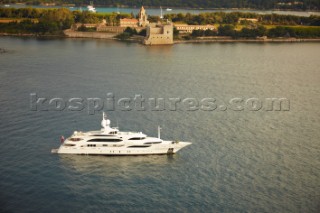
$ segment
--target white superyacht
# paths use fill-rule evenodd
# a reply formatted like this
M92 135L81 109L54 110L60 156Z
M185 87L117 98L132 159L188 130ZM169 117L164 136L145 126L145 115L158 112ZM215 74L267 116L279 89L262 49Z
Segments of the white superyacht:
M96 155L139 155L162 154L173 154L177 152L181 149L191 144L190 142L171 141L167 141L160 139L160 127L158 127L158 138L153 137L149 137L141 132L122 132L118 130L118 128L110 126L110 120L106 116L104 112L101 124L103 128L99 131L79 132L75 131L71 137L61 141L62 143L59 149L53 149L52 152L62 154L73 154Z

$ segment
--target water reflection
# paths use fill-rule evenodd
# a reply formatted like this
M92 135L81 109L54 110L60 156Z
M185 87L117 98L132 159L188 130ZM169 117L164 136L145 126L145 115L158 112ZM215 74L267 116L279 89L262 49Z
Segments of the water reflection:
M137 176L148 176L148 174L156 175L162 168L166 167L170 167L176 162L178 157L175 155L161 155L139 156L95 156L73 155L60 155L59 157L63 167L68 170L74 170L75 172L82 173L79 175L83 175L96 174L106 176Z
M146 49L147 52L153 54L170 54L172 53L172 49L175 47L171 45L156 45L154 46L147 46Z

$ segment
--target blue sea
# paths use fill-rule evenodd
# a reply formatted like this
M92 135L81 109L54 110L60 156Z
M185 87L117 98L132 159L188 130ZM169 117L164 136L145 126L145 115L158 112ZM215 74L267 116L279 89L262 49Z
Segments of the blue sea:
M186 44L147 47L140 44L88 39L47 39L0 37L0 48L5 50L0 52L0 212L201 212L320 212L320 59L320 43L232 43ZM63 155L51 154L51 149L59 147L61 134L68 138L74 131L99 130L103 109L107 113L112 125L117 126L122 130L141 131L151 136L157 136L158 124L162 127L161 138L168 140L176 139L194 143L173 155L135 156L118 157ZM142 109L134 105L127 108L118 101L124 97L131 100L138 95L145 99L146 108ZM156 110L149 105L148 101L161 98L166 101L164 109ZM68 107L72 98L83 99L82 110L73 110ZM283 105L270 108L271 98L284 100ZM111 92L115 101L114 109L107 106L106 101ZM210 108L201 108L201 104L207 103L203 99L214 101ZM47 100L42 104L33 102L34 95ZM176 108L172 108L172 99L178 100ZM93 104L92 100L101 100L106 104L101 108L101 101ZM52 105L59 102L67 107Z

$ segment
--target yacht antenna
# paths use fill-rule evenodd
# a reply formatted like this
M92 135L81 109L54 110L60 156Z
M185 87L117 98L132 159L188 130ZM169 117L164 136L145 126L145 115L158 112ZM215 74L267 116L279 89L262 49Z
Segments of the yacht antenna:
M116 120L117 128L119 128L118 119L117 117Z
M158 137L160 140L160 136L161 128L162 127L158 126Z

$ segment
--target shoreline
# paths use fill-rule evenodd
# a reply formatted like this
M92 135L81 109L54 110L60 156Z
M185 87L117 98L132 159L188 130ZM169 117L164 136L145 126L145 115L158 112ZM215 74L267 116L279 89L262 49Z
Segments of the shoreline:
M211 39L200 39L180 40L174 40L174 44L193 43L292 43L311 42L320 42L320 38L278 38L258 39L251 39L241 38L237 39L227 38L229 39L223 38L215 38Z
M277 38L257 39L243 38L235 39L223 37L219 38L218 36L214 38L198 38L187 40L173 40L173 44L196 43L291 43L314 42L320 42L320 38ZM78 33L76 36L64 35L48 35L26 34L18 34L0 33L0 37L18 37L41 38L43 39L48 38L53 38L51 39L60 38L58 39L65 38L72 38L99 39L113 41L128 42L137 43L141 42L141 37L133 37L129 39L122 40L115 38L109 34L105 36L100 36L104 33L87 33L81 32L80 35ZM99 36L93 36L95 35L101 35Z
M29 33L20 33L16 34L6 33L0 33L0 37L24 37L43 38L64 38L68 37L64 35L41 35Z
M305 9L307 10L300 9L302 10L292 9L285 9L269 8L265 9L257 8L221 8L212 8L192 7L186 7L180 6L182 7L168 6L164 5L163 8L167 7L176 10L198 10L202 11L213 10L219 11L224 10L239 11L243 10L244 11L271 11L298 12L320 12L320 9L316 10L311 10ZM67 5L61 4L50 5L32 4L18 3L10 4L11 5L16 5L20 6L23 5L26 7L40 6L41 7L62 7L69 7L67 3ZM115 5L107 5L95 4L94 6L97 8L117 8L117 6ZM139 7L132 6L126 5L120 5L119 8L127 8L138 9ZM154 9L159 9L159 6L147 6L146 4L145 8ZM80 5L75 5L71 7L84 7L88 5L86 4L82 4ZM4 4L0 4L0 7L6 5Z

